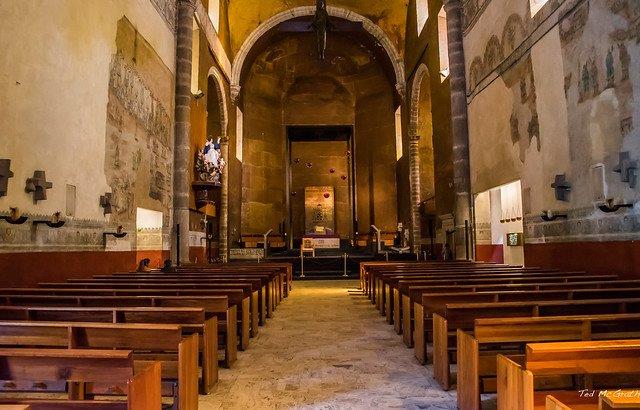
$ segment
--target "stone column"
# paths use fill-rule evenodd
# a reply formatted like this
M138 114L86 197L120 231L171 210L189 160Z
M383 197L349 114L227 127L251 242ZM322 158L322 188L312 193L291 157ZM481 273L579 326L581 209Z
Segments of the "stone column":
M190 111L191 89L192 51L193 21L195 5L193 0L177 0L177 35L175 101L175 132L174 155L174 177L173 208L174 230L180 225L180 241L176 244L176 236L172 239L173 258L177 259L177 249L181 250L179 263L189 263L189 202L190 186L189 159L191 154L190 143Z
M419 208L421 195L420 168L419 145L420 136L416 135L410 135L409 151L410 173L410 189L411 211L411 241L413 252L419 255L420 249L421 232Z
M469 140L466 89L465 60L463 47L462 4L460 0L444 0L444 5L447 21L448 48L450 77L453 153L455 202L455 223L456 233L455 254L457 259L463 259L465 255L465 220L471 229L472 223L472 213L470 187ZM469 231L469 257L473 256L473 235Z
M222 158L227 162L226 166L223 168L222 177L222 182L220 202L219 223L219 253L220 257L224 262L228 261L228 180L229 173L228 169L230 160L229 157L229 140L227 137L223 137L220 142Z

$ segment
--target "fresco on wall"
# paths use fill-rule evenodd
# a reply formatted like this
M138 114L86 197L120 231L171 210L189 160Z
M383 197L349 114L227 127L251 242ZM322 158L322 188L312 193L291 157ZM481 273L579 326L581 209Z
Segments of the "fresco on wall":
M600 163L604 163L611 196L638 196L612 172L619 160L619 153L623 151L640 152L636 127L638 110L633 91L638 87L640 79L630 67L633 61L637 61L640 50L640 0L614 0L598 1L585 1L560 23L560 37L563 53L565 88L569 120L569 138L572 153L577 157L579 170L586 175L585 167Z
M111 61L108 93L105 173L113 194L112 207L112 221L126 223L135 221L136 206L143 206L159 210L168 216L171 203L172 187L172 119L170 115L172 108L171 94L166 92L166 84L173 84L173 76L150 46L133 27L127 18L119 20L116 42L117 50Z
M515 13L510 15L501 32L500 38L498 35L491 35L485 44L483 56L475 56L470 64L468 78L468 89L470 92L475 90L486 77L497 68L499 64L512 54L523 41L526 36L526 28L521 16Z
M513 144L518 144L520 160L524 162L526 150L534 143L537 151L541 151L540 128L536 105L537 100L533 68L530 54L526 54L528 55L516 63L513 68L503 73L502 77L508 87L513 94L513 106L510 121L510 126L511 140Z
M550 1L533 19L524 4L505 1L468 0L465 4L467 15L465 38L465 50L469 62L468 87L470 98L471 146L494 147L489 151L472 151L472 178L476 187L485 189L505 182L510 176L520 175L525 189L533 199L534 205L525 219L527 243L537 242L635 239L640 231L640 216L635 209L610 214L599 211L594 204L594 196L603 188L616 203L630 203L640 199L637 188L632 188L614 171L619 165L621 152L629 152L631 157L640 159L640 138L637 124L640 106L633 95L640 84L640 71L636 68L640 59L640 0L576 0L560 2ZM554 175L561 171L567 173L572 185L570 200L564 204L556 201L549 187ZM542 221L539 215L540 209L561 209L569 215L568 220L552 223ZM594 186L591 168L602 163L606 187ZM486 27L488 21L504 21L503 26ZM486 104L491 98L501 98L501 104ZM511 145L515 150L504 149Z

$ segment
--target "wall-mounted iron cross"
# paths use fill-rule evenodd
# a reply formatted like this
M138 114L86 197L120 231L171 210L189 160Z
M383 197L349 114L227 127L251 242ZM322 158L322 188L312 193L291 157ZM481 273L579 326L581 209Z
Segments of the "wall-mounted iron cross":
M33 176L33 177L27 179L26 182L25 191L29 193L33 193L34 204L41 200L47 200L46 190L53 188L53 183L46 180L45 171L39 170L35 170Z
M10 166L11 160L9 159L0 159L0 197L7 195L8 187L8 182L9 178L13 177L14 173L10 170Z
M621 182L628 182L631 188L635 188L637 179L636 171L637 167L637 161L631 160L629 151L619 152L619 164L614 168L614 172L621 174Z
M565 174L557 174L555 177L554 183L551 184L551 187L555 189L555 196L556 200L567 201L568 194L571 189L571 185L567 182Z

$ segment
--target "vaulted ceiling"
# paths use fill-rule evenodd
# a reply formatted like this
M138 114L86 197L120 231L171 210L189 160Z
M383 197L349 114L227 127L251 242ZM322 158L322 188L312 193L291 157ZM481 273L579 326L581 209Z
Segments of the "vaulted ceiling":
M238 51L246 38L262 23L277 13L293 8L303 6L315 6L315 0L229 0L228 11L230 24L231 46L234 56ZM391 40L399 53L403 55L404 42L407 8L407 0L327 0L327 5L338 7L353 11L366 17L379 26Z

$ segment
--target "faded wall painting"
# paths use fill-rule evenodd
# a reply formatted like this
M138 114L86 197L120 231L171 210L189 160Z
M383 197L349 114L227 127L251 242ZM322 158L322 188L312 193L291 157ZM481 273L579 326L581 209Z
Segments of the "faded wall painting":
M640 230L640 220L636 209L609 213L599 211L595 199L600 194L617 203L632 203L639 198L638 189L623 181L619 169L626 155L633 159L640 158L640 141L637 124L640 108L634 93L640 85L640 2L636 0L591 0L549 1L532 19L527 2L471 1L466 3L468 17L465 35L465 50L468 66L469 117L473 191L478 192L521 178L527 211L525 218L525 239L528 243L597 240L618 240L638 238ZM560 201L555 198L551 184L557 174L565 174L572 188L567 201ZM569 217L565 220L548 223L539 218L542 210L563 211ZM604 168L604 183L596 184L592 174L596 166ZM491 20L496 28L488 28Z
M108 97L105 166L106 178L112 189L112 221L126 225L135 222L136 208L140 206L162 212L168 222L172 200L172 188L173 102L172 98L173 76L151 47L124 16L119 22L116 41L117 51L111 60Z

